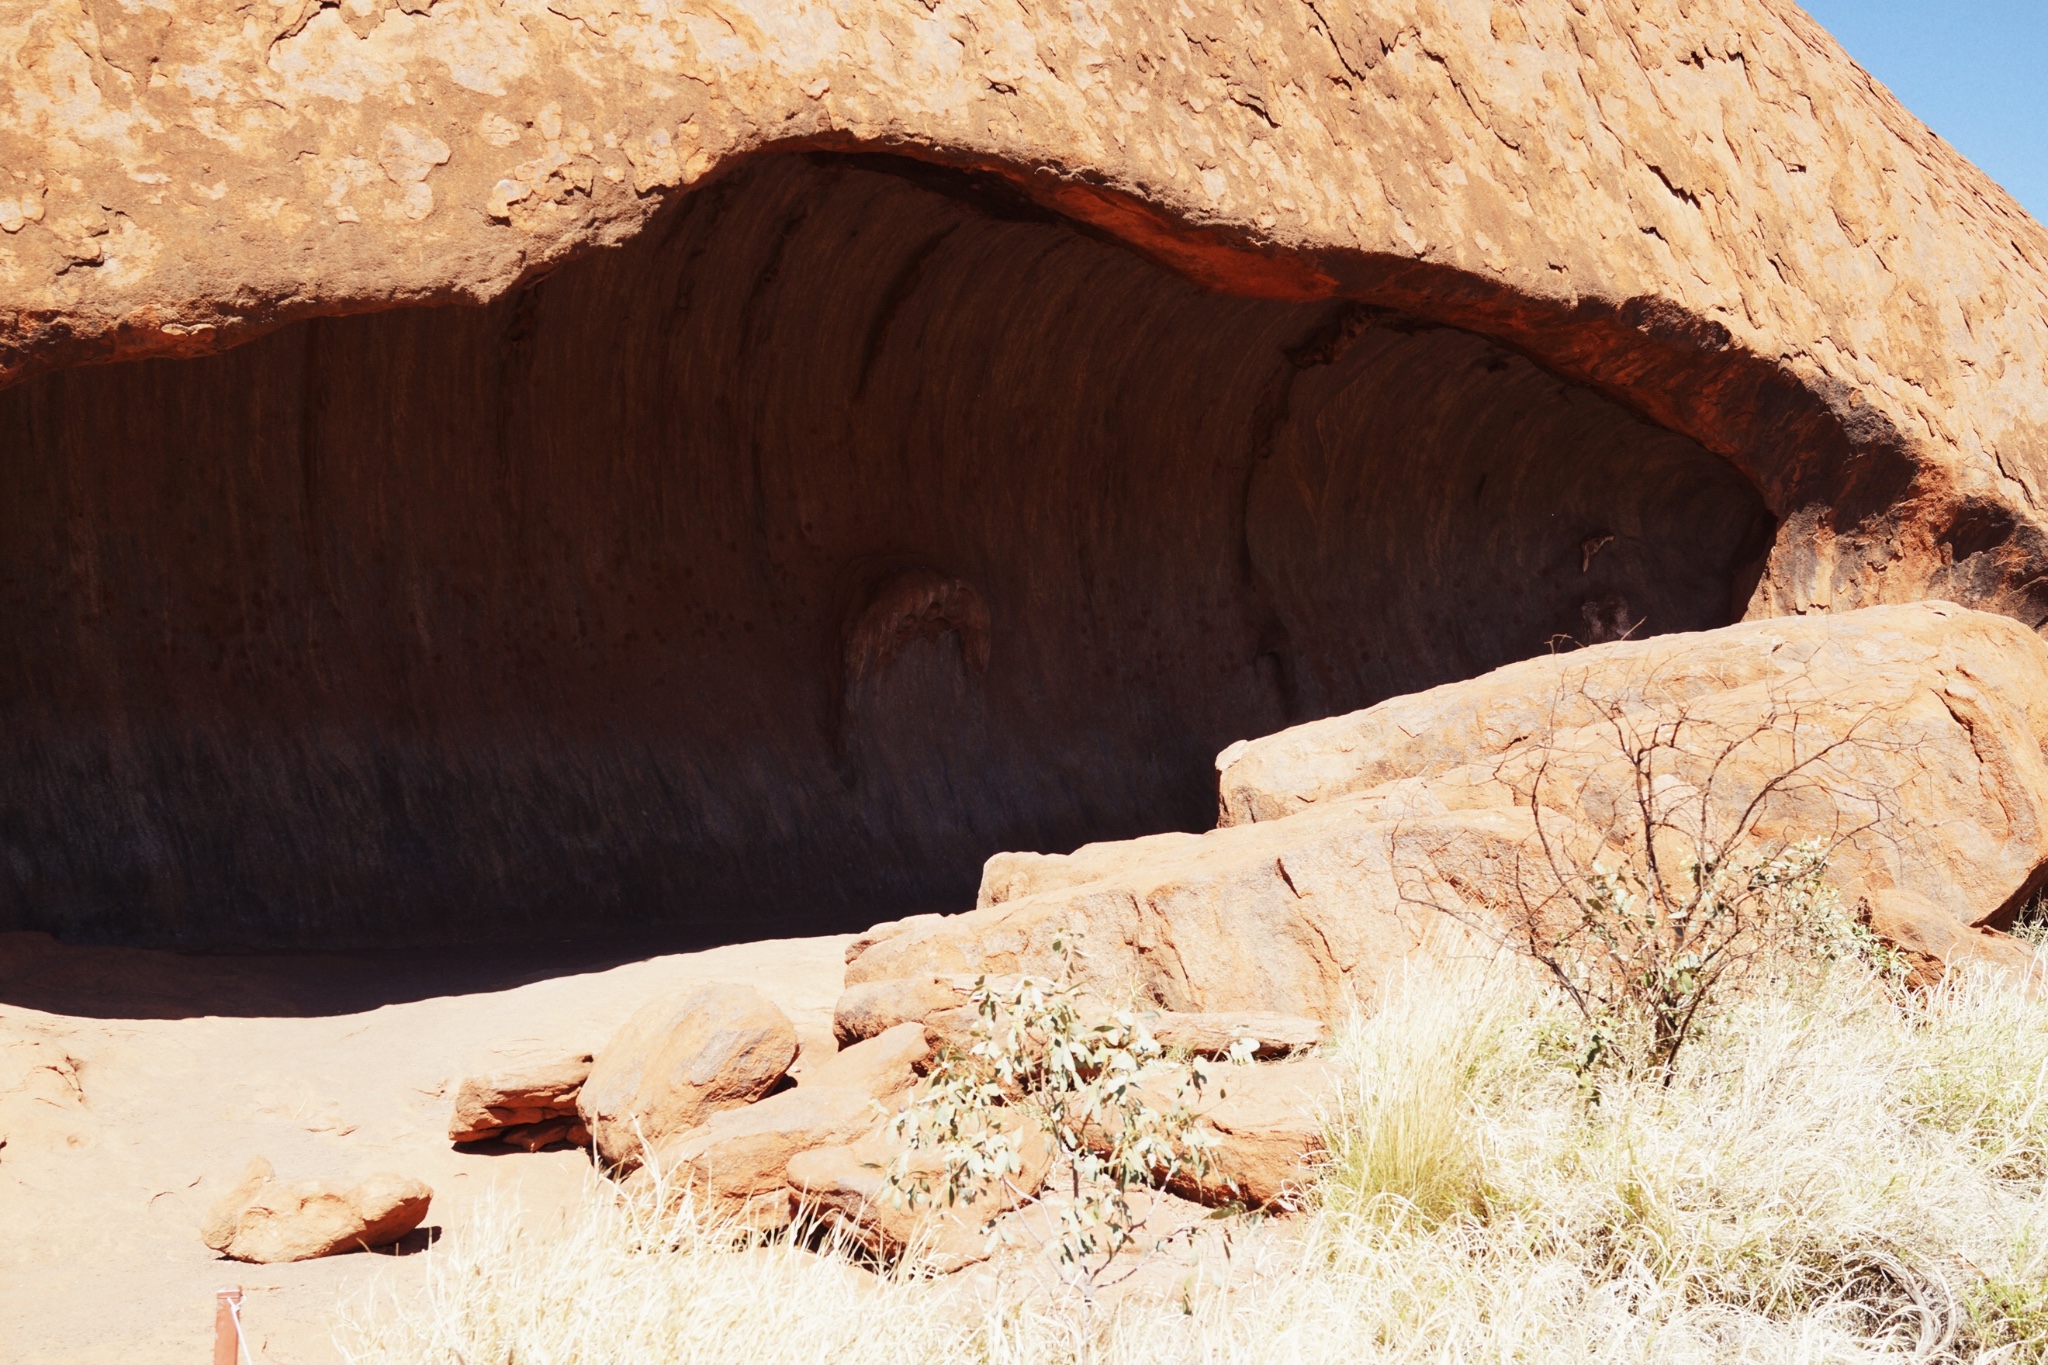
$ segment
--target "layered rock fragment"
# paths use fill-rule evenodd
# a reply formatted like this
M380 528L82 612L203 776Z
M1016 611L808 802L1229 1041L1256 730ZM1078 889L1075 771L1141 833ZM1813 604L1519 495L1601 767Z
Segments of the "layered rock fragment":
M1900 892L1939 909L1961 938L2008 923L2048 864L2048 644L2009 619L1935 603L1748 624L1705 634L1612 644L1530 662L1228 749L1219 760L1223 827L1196 839L1097 850L1066 865L1042 859L1031 893L881 938L848 965L849 990L882 996L892 983L970 972L1056 974L1055 936L1081 936L1087 971L1107 996L1130 991L1175 1010L1286 1010L1334 1020L1352 999L1367 1001L1412 954L1490 954L1530 903L1531 883L1553 875L1544 838L1572 843L1584 865L1635 833L1630 742L1683 732L1652 776L1659 792L1703 792L1716 829L1739 817L1757 849L1812 838L1831 845L1831 875L1846 899ZM2006 957L2026 950L1994 935Z
M581 1146L591 1138L577 1107L579 1095L592 1070L593 1057L585 1054L557 1061L464 1080L458 1090L449 1125L449 1140L459 1143L502 1141L532 1150L562 1142Z

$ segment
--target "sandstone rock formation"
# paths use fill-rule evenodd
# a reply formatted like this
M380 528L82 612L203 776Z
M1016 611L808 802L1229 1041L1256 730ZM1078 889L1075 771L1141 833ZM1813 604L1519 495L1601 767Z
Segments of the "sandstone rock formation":
M432 1191L418 1180L387 1174L373 1175L353 1185L329 1180L278 1181L268 1160L253 1158L241 1182L215 1206L201 1231L204 1243L230 1259L261 1263L306 1260L352 1250L382 1247L398 1241L421 1224L431 1203Z
M459 1088L450 1119L449 1137L454 1143L502 1140L532 1150L559 1142L583 1144L591 1139L577 1108L578 1097L591 1072L593 1059L589 1054L484 1077L466 1078Z
M914 1067L929 1053L922 1026L909 1022L850 1047L813 1069L798 1086L746 1106L711 1114L705 1123L651 1146L646 1169L659 1173L673 1194L691 1193L710 1216L732 1218L764 1231L786 1226L795 1214L797 1198L789 1173L792 1160L805 1151L857 1142L881 1128L915 1080Z
M818 1147L790 1158L788 1177L799 1201L823 1221L877 1254L891 1258L914 1252L940 1271L951 1271L987 1258L994 1248L986 1225L1037 1196L1051 1168L1052 1148L1041 1131L1022 1123L1006 1124L1007 1111L997 1110L998 1127L1014 1132L1019 1139L1020 1170L1000 1180L985 1180L972 1185L972 1197L950 1205L934 1200L907 1201L887 1186L890 1166L904 1154L898 1144L879 1130L849 1144ZM910 1153L909 1170L937 1183L943 1164L934 1152Z
M1341 1111L1343 1077L1340 1067L1322 1058L1305 1058L1231 1069L1214 1074L1211 1090L1196 1106L1204 1128L1218 1140L1210 1151L1211 1169L1200 1177L1185 1172L1170 1183L1174 1191L1202 1203L1288 1207L1310 1191L1326 1151L1325 1132ZM1160 1103L1168 1103L1173 1086L1159 1086Z
M2048 235L1866 77L1790 0L1654 0L1595 8L1426 0L1083 5L549 1L127 6L17 0L0 11L0 379L0 690L1 928L209 944L469 939L682 920L757 933L959 905L986 855L1204 824L1209 758L1221 745L1582 642L1939 595L2037 624L2048 612L2039 514L2048 483Z
M1099 850L1074 860L1065 886L1045 859L1028 894L881 938L847 966L848 991L880 995L888 983L966 971L1055 973L1054 934L1081 934L1087 971L1111 997L1130 991L1174 1009L1302 1011L1332 1020L1416 952L1488 952L1496 929L1527 904L1517 893L1540 856L1531 798L1539 796L1552 836L1604 841L1627 833L1623 755L1595 701L1615 701L1650 722L1689 718L1688 754L1675 755L1659 779L1713 792L1716 811L1745 806L1782 772L1804 774L1762 801L1757 840L1838 839L1830 874L1848 901L1897 893L1948 916L1949 941L1978 944L1971 930L2008 924L2048 864L2048 645L2011 619L1935 603L1751 623L1707 634L1611 644L1531 662L1228 749L1218 760L1224 826L1198 839ZM1998 935L1979 954L2025 957L2023 947ZM1529 781L1535 762L1550 762L1550 783L1539 791Z
M637 1011L599 1053L577 1096L577 1107L601 1159L615 1167L630 1168L640 1162L644 1149L696 1127L718 1111L752 1104L785 1077L799 1050L796 1032L784 1014L751 987L713 984L654 1001Z

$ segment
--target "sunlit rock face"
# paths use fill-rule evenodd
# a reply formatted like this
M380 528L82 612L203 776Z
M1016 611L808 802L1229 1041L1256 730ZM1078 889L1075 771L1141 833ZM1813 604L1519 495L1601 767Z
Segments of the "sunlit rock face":
M207 0L133 8L23 2L0 16L13 100L0 114L0 659L0 927L207 946L475 941L650 929L711 938L830 927L969 901L985 855L1210 823L1215 752L1227 742L1576 644L1881 602L1943 596L2038 624L2047 615L2048 235L1857 71L1803 14L1759 0L1579 12L1571 6L1230 3L1066 6L725 3L288 3L256 17Z

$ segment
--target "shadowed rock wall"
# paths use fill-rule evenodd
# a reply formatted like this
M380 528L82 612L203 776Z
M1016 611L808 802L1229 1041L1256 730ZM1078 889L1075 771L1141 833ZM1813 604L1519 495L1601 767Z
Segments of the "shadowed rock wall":
M879 156L757 158L671 206L637 238L479 308L438 308L296 323L223 355L56 371L0 394L0 810L0 926L200 944L449 940L665 925L750 936L968 904L986 855L1210 823L1214 753L1226 743L1578 642L1719 625L1742 615L1776 529L1760 495L1724 460L1476 334L1345 301L1282 302L1210 293L984 177Z

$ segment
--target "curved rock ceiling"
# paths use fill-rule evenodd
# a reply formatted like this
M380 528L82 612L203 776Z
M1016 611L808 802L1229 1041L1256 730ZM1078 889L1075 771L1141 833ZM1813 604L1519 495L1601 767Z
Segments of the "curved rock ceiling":
M172 6L0 4L0 52L15 69L0 128L0 524L0 925L186 944L357 943L588 933L651 924L754 936L963 904L986 854L1210 823L1213 753L1229 741L1576 643L1925 595L2048 618L2048 563L2035 506L2048 466L2048 236L1778 0L1571 6L1452 2L1075 5L1044 13L994 4L292 2L260 15L214 0Z

